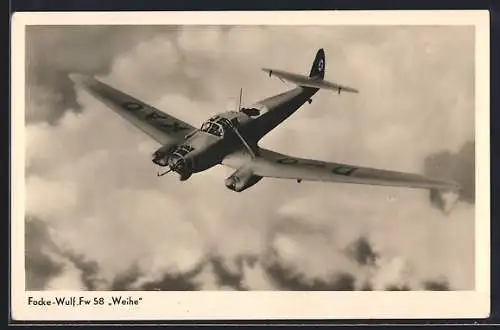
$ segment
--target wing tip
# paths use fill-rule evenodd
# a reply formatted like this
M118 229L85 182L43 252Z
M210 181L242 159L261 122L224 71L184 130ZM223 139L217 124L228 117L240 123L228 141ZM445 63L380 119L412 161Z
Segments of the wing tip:
M69 73L68 76L68 78L76 84L79 85L87 85L95 81L95 78L92 78L94 77L79 73Z
M448 180L445 181L440 179L438 185L434 188L433 189L443 192L446 192L459 193L462 188L460 184L454 181Z
M441 189L430 189L430 200L433 205L442 211L446 214L450 214L450 213L455 207L460 198L460 188L455 183L451 188Z
M69 79L76 83L85 78L85 75L78 73L69 73L68 76Z
M455 192L459 192L462 188L461 184L458 183L458 182L450 180L451 181L446 181L448 185L449 189L450 190Z

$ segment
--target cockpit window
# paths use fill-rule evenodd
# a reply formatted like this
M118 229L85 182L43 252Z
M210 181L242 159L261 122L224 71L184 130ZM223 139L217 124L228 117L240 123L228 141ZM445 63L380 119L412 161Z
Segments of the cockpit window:
M238 119L236 118L229 119L223 116L217 115L212 117L202 125L201 130L202 131L219 137L223 137L225 132L230 131L234 127L238 127Z
M220 137L222 137L224 134L224 130L222 126L219 123L213 122L210 120L202 124L201 131Z
M259 109L255 108L242 108L240 111L246 114L251 117L259 116L261 112Z

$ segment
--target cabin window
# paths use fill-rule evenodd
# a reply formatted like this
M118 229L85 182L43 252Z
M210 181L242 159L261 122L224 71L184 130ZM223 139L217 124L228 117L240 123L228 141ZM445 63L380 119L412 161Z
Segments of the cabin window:
M255 108L242 108L241 111L242 112L251 117L259 116L260 114L260 110Z

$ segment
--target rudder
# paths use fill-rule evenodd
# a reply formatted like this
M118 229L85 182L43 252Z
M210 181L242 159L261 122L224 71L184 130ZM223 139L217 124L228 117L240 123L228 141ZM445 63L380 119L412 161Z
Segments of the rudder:
M309 77L312 78L316 78L323 79L325 74L325 68L326 66L325 53L322 47L317 52L316 56L312 65Z

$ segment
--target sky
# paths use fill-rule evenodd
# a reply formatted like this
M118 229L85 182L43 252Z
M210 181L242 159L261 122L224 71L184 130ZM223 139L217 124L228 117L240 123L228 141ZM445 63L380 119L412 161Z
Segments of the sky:
M474 288L474 35L473 27L291 26L28 26L26 36L26 289L31 290L466 290ZM426 190L327 183L304 183L267 178L240 194L227 189L223 182L233 171L218 166L180 183L176 175L158 178L150 155L160 146L69 81L68 72L91 74L128 93L198 127L213 114L234 108L242 87L244 106L293 87L265 75L259 68L268 67L307 74L318 47L326 52L326 79L359 89L360 94L321 92L262 140L261 146L294 156L431 175L458 181L463 187L459 200L450 212L444 212Z

